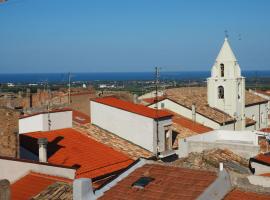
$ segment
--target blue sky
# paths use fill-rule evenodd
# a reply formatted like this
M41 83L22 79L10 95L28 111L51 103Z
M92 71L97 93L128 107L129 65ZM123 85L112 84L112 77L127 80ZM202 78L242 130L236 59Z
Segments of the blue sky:
M161 66L163 71L202 71L209 70L213 64L224 39L224 30L228 30L230 43L239 61L242 70L270 70L270 0L218 0L191 0L187 1L175 0L98 0L94 1L88 0L10 0L0 6L0 73L37 72L105 72L153 71L155 66Z

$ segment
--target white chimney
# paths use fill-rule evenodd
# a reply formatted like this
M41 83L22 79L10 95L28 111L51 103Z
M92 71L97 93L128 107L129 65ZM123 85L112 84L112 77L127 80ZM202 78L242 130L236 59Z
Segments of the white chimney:
M224 169L223 164L223 163L219 163L219 171L223 171L223 167Z
M196 119L196 108L194 102L192 105L192 119L195 123Z
M92 184L92 180L88 178L78 178L80 179L75 179L73 182L73 200L96 200L96 198L94 194Z
M47 142L48 144L47 138L40 138L38 139L39 151L39 161L42 162L47 162Z

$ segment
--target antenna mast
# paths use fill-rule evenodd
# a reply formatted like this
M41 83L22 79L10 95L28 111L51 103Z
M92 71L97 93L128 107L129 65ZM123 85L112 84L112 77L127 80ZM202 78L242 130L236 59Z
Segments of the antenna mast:
M68 104L72 103L71 102L71 74L69 71L68 76Z
M157 143L156 143L157 145L156 150L157 148L156 157L158 157L159 153L159 128L158 113L158 94L159 78L159 72L160 68L159 67L155 67L155 77L156 75L155 80L155 101L156 117L156 133Z
M47 81L47 86L48 100L47 108L48 120L48 131L52 130L51 129L51 125L50 112L50 107L51 93L49 88L49 84Z

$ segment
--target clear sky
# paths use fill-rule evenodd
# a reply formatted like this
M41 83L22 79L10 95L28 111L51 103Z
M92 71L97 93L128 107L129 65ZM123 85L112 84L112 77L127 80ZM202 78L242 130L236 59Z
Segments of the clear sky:
M242 70L270 70L270 0L264 0L176 0L60 0L9 0L8 2L0 5L0 73L37 72L105 72L153 71L154 66L161 66L163 71L188 71L192 70L201 71L209 70L213 64L224 39L224 30L228 30L230 43L239 61Z

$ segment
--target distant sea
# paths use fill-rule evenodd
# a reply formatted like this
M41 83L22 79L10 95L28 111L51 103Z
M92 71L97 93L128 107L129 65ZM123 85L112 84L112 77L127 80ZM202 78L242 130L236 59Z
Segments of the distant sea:
M71 80L74 81L121 81L142 80L153 80L156 75L152 72L107 72L105 73L71 73ZM21 74L0 74L0 83L36 83L49 82L54 83L67 82L68 78L68 73L23 73ZM181 72L161 72L160 77L161 80L200 80L205 79L210 76L210 71L187 71ZM259 78L266 77L270 77L270 70L265 71L243 71L242 74L243 76L248 78L255 77Z

